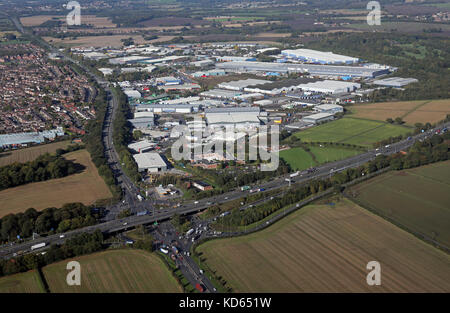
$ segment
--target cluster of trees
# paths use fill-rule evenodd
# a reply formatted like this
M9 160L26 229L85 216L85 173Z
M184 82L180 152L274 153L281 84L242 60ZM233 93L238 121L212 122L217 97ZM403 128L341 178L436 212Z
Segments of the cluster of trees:
M76 164L72 161L67 160L59 155L44 154L35 159L35 160L24 163L15 163L1 167L0 170L0 190L33 182L45 181L51 179L64 177L72 174L76 172L77 168Z
M127 119L131 117L131 112L127 97L118 86L113 89L113 91L118 98L119 105L117 114L113 123L113 134L114 144L122 164L122 168L129 178L136 182L142 180L135 161L127 147L129 143L133 140L132 130L130 124Z
M183 233L187 231L191 226L191 225L190 221L187 220L185 216L180 216L182 215L175 213L171 218L171 222L173 225L178 231Z
M387 123L401 125L405 123L401 117L396 117L395 119L389 118L386 119L386 121Z
M96 110L96 118L88 121L85 127L86 131L83 140L85 142L86 148L89 152L92 160L98 170L99 175L103 178L105 182L109 187L115 199L118 200L122 196L121 189L117 185L112 171L108 165L105 156L104 146L102 140L102 129L105 117L107 106L107 96L104 90L94 82L93 83L98 91L97 97L94 102L94 106Z
M338 190L342 190L342 185L364 176L378 171L387 168L394 170L406 169L420 166L435 162L448 160L450 156L448 140L450 140L450 133L447 132L440 136L436 135L422 142L418 141L411 147L407 154L398 153L389 156L381 155L377 157L373 160L357 168L351 168L341 172L337 173L330 178L312 181L308 185L297 187L292 191L254 208L241 211L237 208L231 211L231 214L224 217L221 223L228 225L241 226L248 225L263 219L273 213L284 207L291 205L305 199L309 196L326 190L331 187L335 187Z
M0 219L0 243L10 242L16 239L18 235L21 238L27 238L31 237L33 233L37 233L41 235L64 232L75 229L96 224L100 217L101 211L94 212L92 208L80 203L71 203L63 205L62 208L51 207L38 212L34 208L30 208L24 212L7 215Z
M67 240L63 245L52 245L49 250L46 251L47 253L43 255L39 254L29 254L8 260L0 260L0 276L5 276L40 268L49 264L66 259L95 252L101 250L103 247L103 236L101 231L97 230L93 233L84 233Z

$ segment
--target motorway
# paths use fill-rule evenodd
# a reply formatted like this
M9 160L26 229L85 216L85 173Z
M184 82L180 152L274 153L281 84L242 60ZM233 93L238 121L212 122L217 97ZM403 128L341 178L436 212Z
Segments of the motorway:
M162 209L156 209L154 200L137 201L138 188L122 170L119 157L113 143L113 131L112 124L118 108L118 100L106 82L92 72L78 61L63 54L64 59L74 63L81 67L103 87L107 93L108 105L103 127L103 141L105 148L105 155L117 181L124 193L123 202L108 207L108 212L105 219L99 224L78 229L62 234L57 234L11 245L0 246L0 257L8 259L21 252L26 253L31 251L31 246L45 242L47 248L52 244L61 244L67 239L86 232L92 232L97 229L106 234L111 234L128 230L137 226L167 220L176 213L183 215L199 212L214 204L219 204L241 198L249 194L249 191L234 190L230 192L178 206ZM406 149L418 140L422 140L435 132L436 128L401 141L379 149L369 151L356 156L322 165L312 172L302 174L292 177L288 174L260 184L253 188L263 188L267 191L281 188L293 184L301 184L311 180L326 177L349 168L355 168L375 158L377 154L389 155ZM125 208L131 209L133 213L148 210L148 214L141 216L134 215L121 219L116 219L118 213ZM183 275L193 276L185 271L198 271L194 261L187 256L187 264L183 269ZM19 31L24 34L23 27L16 18L11 18ZM206 287L210 292L212 284L206 279L202 282ZM41 40L50 50L61 55L58 50ZM448 127L450 122L439 127Z
M50 236L10 246L6 246L0 247L0 257L9 258L19 251L29 251L32 245L44 242L48 245L55 243L60 244L66 239L84 232L91 232L99 228L105 235L128 230L136 226L144 224L150 224L159 221L167 220L176 213L183 215L199 212L209 207L214 204L219 204L241 198L249 194L249 191L242 191L236 188L236 190L216 196L189 203L173 208L155 209L157 208L150 209L148 214L141 216L133 215L119 220L117 219L82 228L65 233L64 238L60 238L60 234ZM357 156L334 162L325 164L317 168L314 172L296 176L291 178L289 174L283 176L258 185L263 188L267 191L278 189L289 185L288 179L291 179L291 185L301 184L311 180L331 176L333 173L340 172L348 168L355 168L375 158L377 153L381 153L386 155L393 154L406 149L415 142L430 136L438 129L450 126L450 121L439 127L417 135L408 140L403 140L399 142L392 144L388 147L384 147L379 150L372 150ZM145 207L145 202L139 204Z

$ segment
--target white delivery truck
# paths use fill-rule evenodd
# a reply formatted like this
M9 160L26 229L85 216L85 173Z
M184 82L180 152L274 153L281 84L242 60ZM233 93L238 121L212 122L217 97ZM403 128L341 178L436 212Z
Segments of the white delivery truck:
M36 244L32 246L31 245L31 249L32 251L46 246L46 243L44 242L42 243Z
M186 234L186 236L188 236L194 232L194 231L193 227L192 229L188 230Z

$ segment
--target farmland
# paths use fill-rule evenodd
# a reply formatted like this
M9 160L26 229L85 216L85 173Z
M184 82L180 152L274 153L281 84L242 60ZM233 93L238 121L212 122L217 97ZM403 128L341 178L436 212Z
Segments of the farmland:
M67 273L66 266L69 260L49 265L43 268L44 275L51 291L60 293L83 292L97 293L102 292L112 293L123 292L134 292L138 293L143 292L182 292L181 288L173 277L160 258L155 254L140 250L127 249L125 250L110 250L80 257L73 259L79 262L82 270L81 275L81 286L68 286L66 282L66 277Z
M133 39L136 44L142 44L150 42L145 40L142 35L113 35L109 36L105 35L106 36L81 36L74 39L64 39L49 37L43 37L46 41L72 47L101 47L106 46L121 47L123 46L122 39L134 38ZM172 39L174 36L163 36L168 40ZM157 41L150 41L155 42Z
M57 149L62 149L67 147L70 143L70 141L61 141L53 143L40 145L39 145L23 149L16 150L0 153L0 167L14 163L14 162L23 163L30 161L32 161L42 154L48 153L52 154L56 152Z
M112 194L102 179L99 175L95 166L92 162L89 153L85 150L80 150L63 155L66 159L71 160L78 164L80 164L85 167L81 172L62 178L28 184L0 191L0 196L2 203L0 210L0 217L12 213L22 212L31 207L40 210L50 207L59 207L66 203L75 202L81 202L85 204L92 204L97 200L111 198Z
M52 20L56 20L64 22L66 21L66 16L50 15L38 15L36 16L23 17L19 19L23 25L27 27L39 26L45 22ZM110 19L106 17L98 17L94 15L81 15L81 23L91 25L96 28L112 28L116 27L116 24L112 23Z
M348 149L344 148L332 147L309 146L310 151L308 152L303 149L298 147L289 149L280 152L280 157L284 159L294 170L302 170L306 169L310 167L329 162L332 162L360 154L360 151Z
M43 285L36 270L32 270L27 272L3 277L0 278L0 293L41 293L46 292Z
M382 122L367 120L352 118L343 118L336 121L329 122L325 124L310 128L306 130L298 132L294 135L306 142L335 142L365 146L369 147L376 142L394 136L403 135L411 131L411 129L407 127L389 124Z
M387 173L353 187L348 193L364 206L375 211L381 215L405 226L412 231L424 235L440 244L450 247L450 161L446 161L408 170Z
M391 102L375 103L356 105L349 107L353 117L384 121L388 118L396 119L396 117L400 117L409 125L413 125L416 123L428 123L426 122L434 123L444 119L450 112L450 99L443 99L441 100L413 101Z
M449 269L450 257L379 217L365 210L348 200L342 198L332 206L325 204L310 205L303 208L266 229L246 236L209 241L197 247L197 252L201 253L202 262L225 279L234 292L425 292L429 291L442 292L450 292ZM382 279L380 286L368 286L366 282L366 264L373 259L381 263Z

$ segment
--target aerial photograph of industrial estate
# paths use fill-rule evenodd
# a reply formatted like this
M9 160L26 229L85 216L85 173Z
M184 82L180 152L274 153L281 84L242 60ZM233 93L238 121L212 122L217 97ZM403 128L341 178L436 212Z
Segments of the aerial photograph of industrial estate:
M161 294L173 296L172 308L205 310L226 309L269 309L277 304L277 295L348 293L450 293L450 63L450 2L446 0L43 0L0 0L0 294L23 293L68 293ZM238 294L254 294L249 299Z

